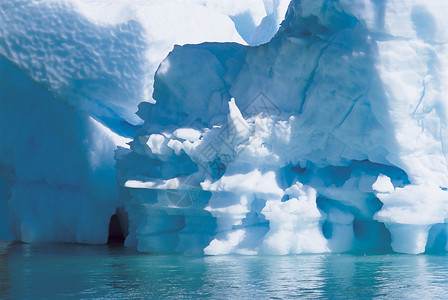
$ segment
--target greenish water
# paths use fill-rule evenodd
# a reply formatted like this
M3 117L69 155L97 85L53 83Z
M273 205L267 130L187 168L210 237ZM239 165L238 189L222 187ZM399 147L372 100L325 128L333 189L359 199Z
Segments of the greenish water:
M101 299L192 299L200 298L225 299L281 299L285 298L378 299L448 299L448 257L431 255L389 255L365 256L328 254L324 255L277 256L167 256L143 254L121 247L72 245L35 245L0 242L0 298L5 299L27 298L32 299L46 298Z

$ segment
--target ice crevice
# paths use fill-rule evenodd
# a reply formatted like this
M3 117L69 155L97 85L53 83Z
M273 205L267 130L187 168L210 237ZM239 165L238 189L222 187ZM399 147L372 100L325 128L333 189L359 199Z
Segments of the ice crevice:
M309 76L303 89L301 103L299 107L298 114L301 114L305 105L307 97L307 94L309 89L313 83L316 72L319 67L319 63L321 59L321 58L324 53L332 43L336 36L334 36L331 40L326 43L320 50Z
M336 127L337 128L339 128L345 121L353 110L359 99L365 96L364 92L363 94L362 94L355 99L354 98L352 106L349 109L346 114L341 121Z
M426 78L427 74L423 80L423 85L421 95L419 100L412 114L412 115L414 118L417 111L422 103L425 96L426 90Z

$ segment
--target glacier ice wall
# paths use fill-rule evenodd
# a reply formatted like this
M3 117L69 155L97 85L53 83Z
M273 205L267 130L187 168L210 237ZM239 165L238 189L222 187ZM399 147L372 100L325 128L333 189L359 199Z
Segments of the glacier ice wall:
M80 112L72 106L56 99L38 84L28 79L5 59L0 57L0 69L2 81L0 87L0 96L2 100L0 114L0 158L0 174L2 178L2 206L9 206L9 227L15 238L27 242L59 241L89 243L103 243L107 241L109 219L119 204L118 192L115 182L115 172L113 156L113 149L117 146L112 136L86 114ZM3 190L4 185L9 202L3 202L5 194Z
M273 33L280 26L278 16L286 9L287 1L255 1L250 5L221 4L217 1L188 1L182 4L177 1L86 1L82 0L44 1L15 0L0 2L0 138L0 201L0 239L11 238L6 227L7 222L16 239L29 242L52 241L103 243L107 240L109 218L121 204L117 192L114 153L117 145L126 147L127 138L132 137L141 120L134 114L140 101L152 101L153 76L158 66L175 44L196 43L207 41L233 41L245 43L235 27L240 15L246 15L252 20L249 27L243 22L238 23L238 30L246 32L248 40L255 31L264 32L260 26L265 18L275 20L264 26ZM267 33L261 38L270 38Z
M446 49L448 5L441 1L358 0L352 1L277 0L223 1L214 0L120 1L54 0L45 1L12 0L0 3L0 209L1 226L7 221L15 238L26 242L51 241L105 243L110 216L123 206L130 221L126 244L148 252L275 254L357 251L379 253L392 251L408 253L447 251L448 178L446 153Z
M445 138L447 104L443 81L446 75L445 19L442 13L448 11L447 5L441 2L426 5L422 0L405 4L401 1L304 1L292 1L280 30L269 43L255 47L232 44L209 43L176 47L160 65L155 77L154 90L155 104L140 103L138 114L145 122L131 144L131 151L122 149L117 152L117 168L124 202L130 218L131 233L127 241L143 251L170 251L214 254L238 253L247 254L270 253L278 254L342 251L419 253L446 248L447 186L448 181Z

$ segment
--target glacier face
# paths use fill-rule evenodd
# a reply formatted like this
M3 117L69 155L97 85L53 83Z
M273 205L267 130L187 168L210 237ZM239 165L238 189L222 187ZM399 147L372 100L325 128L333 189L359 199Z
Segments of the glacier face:
M91 2L82 0L35 2L17 0L0 5L0 51L2 78L11 78L0 82L2 128L0 132L0 176L6 179L1 189L0 200L9 195L9 224L15 238L26 241L67 241L101 243L106 241L108 220L118 207L124 206L129 222L126 244L147 252L169 252L217 254L287 254L356 251L378 253L390 252L417 253L447 250L448 181L446 153L446 114L448 106L445 96L447 20L448 5L439 0L428 4L423 1L314 1L310 0L227 2L210 0L168 1L105 1ZM272 40L288 5L285 20ZM133 135L130 148L124 143Z
M57 241L92 243L107 242L109 217L122 205L118 196L114 155L117 145L126 147L141 120L135 113L139 101L151 101L153 76L158 66L175 44L198 43L205 41L233 41L245 43L237 31L231 17L247 13L255 24L247 32L255 31L264 18L271 18L282 10L280 2L256 1L249 6L218 5L218 1L192 1L182 4L177 1L85 1L81 0L53 1L34 1L15 0L0 3L0 114L1 120L0 171L1 239L10 238L7 222L16 239L28 242ZM278 28L279 21L271 26Z
M2 201L2 206L9 206L9 227L15 238L27 242L61 241L87 243L105 243L107 239L109 218L115 211L115 207L120 205L116 186L113 153L117 141L95 121L70 105L56 99L41 86L27 78L4 58L0 58L0 67L2 78L0 91L1 103L0 117L2 121L0 127L0 175L2 179L2 198L6 194L9 198L9 205ZM3 181L7 182L5 194L3 191Z

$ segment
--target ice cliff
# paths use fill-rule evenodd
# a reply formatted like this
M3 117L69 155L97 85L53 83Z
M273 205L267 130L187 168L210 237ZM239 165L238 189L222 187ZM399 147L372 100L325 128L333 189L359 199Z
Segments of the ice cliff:
M15 238L26 242L49 241L104 243L107 239L109 219L117 210L128 234L125 244L146 252L169 252L219 254L287 254L355 251L365 253L447 251L448 178L446 153L448 103L446 98L448 5L441 1L324 1L304 0L284 1L173 1L42 1L17 0L0 4L0 97L0 209L8 196L9 215L1 212Z
M109 218L121 204L116 183L114 152L118 144L126 147L141 120L135 113L138 103L152 100L153 77L158 65L169 52L174 44L197 43L208 41L232 41L244 43L230 17L247 14L246 21L253 25L246 34L253 35L264 19L277 19L279 4L266 2L266 10L261 0L251 6L234 5L220 6L218 1L182 3L174 1L38 1L17 0L0 2L0 141L0 217L2 238L8 238L6 226L9 217L10 229L17 239L29 242L60 241L91 243L107 242ZM277 28L280 21L269 25Z

